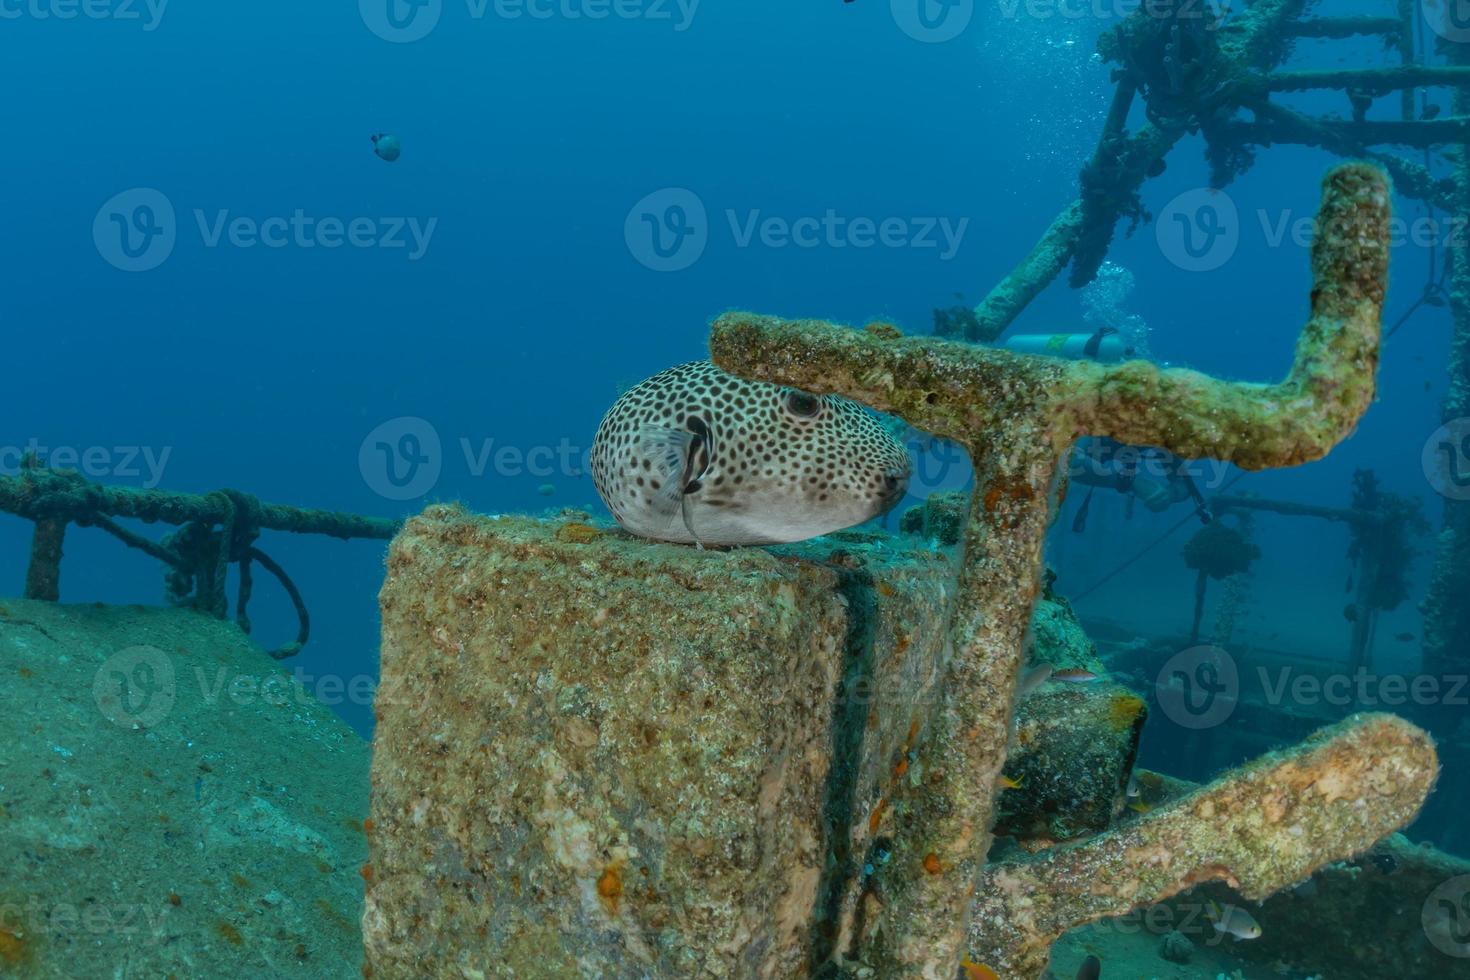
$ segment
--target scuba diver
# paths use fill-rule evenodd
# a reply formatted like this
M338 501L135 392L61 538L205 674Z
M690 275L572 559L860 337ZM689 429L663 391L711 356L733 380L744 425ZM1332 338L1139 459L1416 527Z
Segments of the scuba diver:
M1093 494L1097 488L1116 491L1127 496L1127 517L1131 518L1135 499L1157 514L1183 501L1192 502L1201 523L1208 524L1212 520L1207 504L1190 474L1186 461L1165 450L1149 447L1131 447L1107 437L1094 437L1074 447L1069 464L1069 481L1089 486L1088 493L1072 522L1072 530L1077 533L1084 531ZM1140 473L1141 464L1147 464L1145 473Z

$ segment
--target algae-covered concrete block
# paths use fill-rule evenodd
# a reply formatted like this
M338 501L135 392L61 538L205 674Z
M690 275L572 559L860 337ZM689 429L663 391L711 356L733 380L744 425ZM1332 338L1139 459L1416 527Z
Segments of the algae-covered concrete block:
M1125 793L1148 708L1143 700L1125 687L1112 682L1068 683L1057 680L1039 686L1018 700L1013 743L1005 769L1010 782L1018 783L999 796L995 834L1014 837L1028 851L1106 829L1125 804ZM1094 643L1087 635L1068 603L1048 590L1033 609L1028 649L1030 670L1048 665L1054 672L1085 671L1099 677L1107 672Z
M952 571L945 557L883 535L842 534L783 549L717 552L644 542L586 524L474 516L437 506L408 524L392 546L383 596L382 684L374 746L370 868L364 927L367 961L375 976L792 977L826 956L862 888L871 842L881 831L888 783L907 776L904 760L936 699Z
M1055 683L1038 689L1020 702L1016 716L1016 746L1007 761L1007 775L1020 786L1003 794L997 807L996 834L1013 836L1030 850L1106 830L1121 808L1147 711L1145 702L1122 685L1107 683L1089 686Z

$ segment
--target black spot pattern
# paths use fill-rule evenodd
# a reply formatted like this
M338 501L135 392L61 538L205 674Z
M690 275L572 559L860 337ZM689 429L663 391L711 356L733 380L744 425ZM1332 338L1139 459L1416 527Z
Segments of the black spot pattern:
M656 470L662 469L639 438L647 430L708 431L710 456L690 499L699 505L748 514L753 521L786 518L793 509L822 508L872 516L885 510L904 493L911 466L906 450L867 408L837 395L816 396L772 384L740 380L704 360L667 369L631 389L612 406L599 425L591 456L592 476L603 501L620 523L639 534L648 514L669 505L658 493Z

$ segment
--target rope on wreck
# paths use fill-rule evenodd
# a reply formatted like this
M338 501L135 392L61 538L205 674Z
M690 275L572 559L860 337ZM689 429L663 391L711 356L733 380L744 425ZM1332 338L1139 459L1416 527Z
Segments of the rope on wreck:
M268 652L277 661L298 654L310 638L310 615L300 591L283 567L255 544L263 529L327 535L343 539L390 539L399 526L397 521L262 503L257 497L231 488L198 495L93 484L77 473L49 469L28 454L17 477L0 477L0 510L35 522L25 595L33 600L58 601L63 540L68 525L96 528L165 564L165 596L172 605L195 608L221 619L228 617L227 577L230 563L237 565L239 582L235 602L235 622L248 634L251 627L247 609L254 590L253 566L259 565L277 580L291 601L298 621L297 639ZM172 524L177 528L156 542L116 523L116 516Z

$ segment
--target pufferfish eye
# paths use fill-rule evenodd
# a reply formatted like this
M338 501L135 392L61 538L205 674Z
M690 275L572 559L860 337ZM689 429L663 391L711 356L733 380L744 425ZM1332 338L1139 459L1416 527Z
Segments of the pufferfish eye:
M790 390L785 394L784 403L786 410L797 418L808 419L816 417L821 411L821 401L817 396L798 390Z

